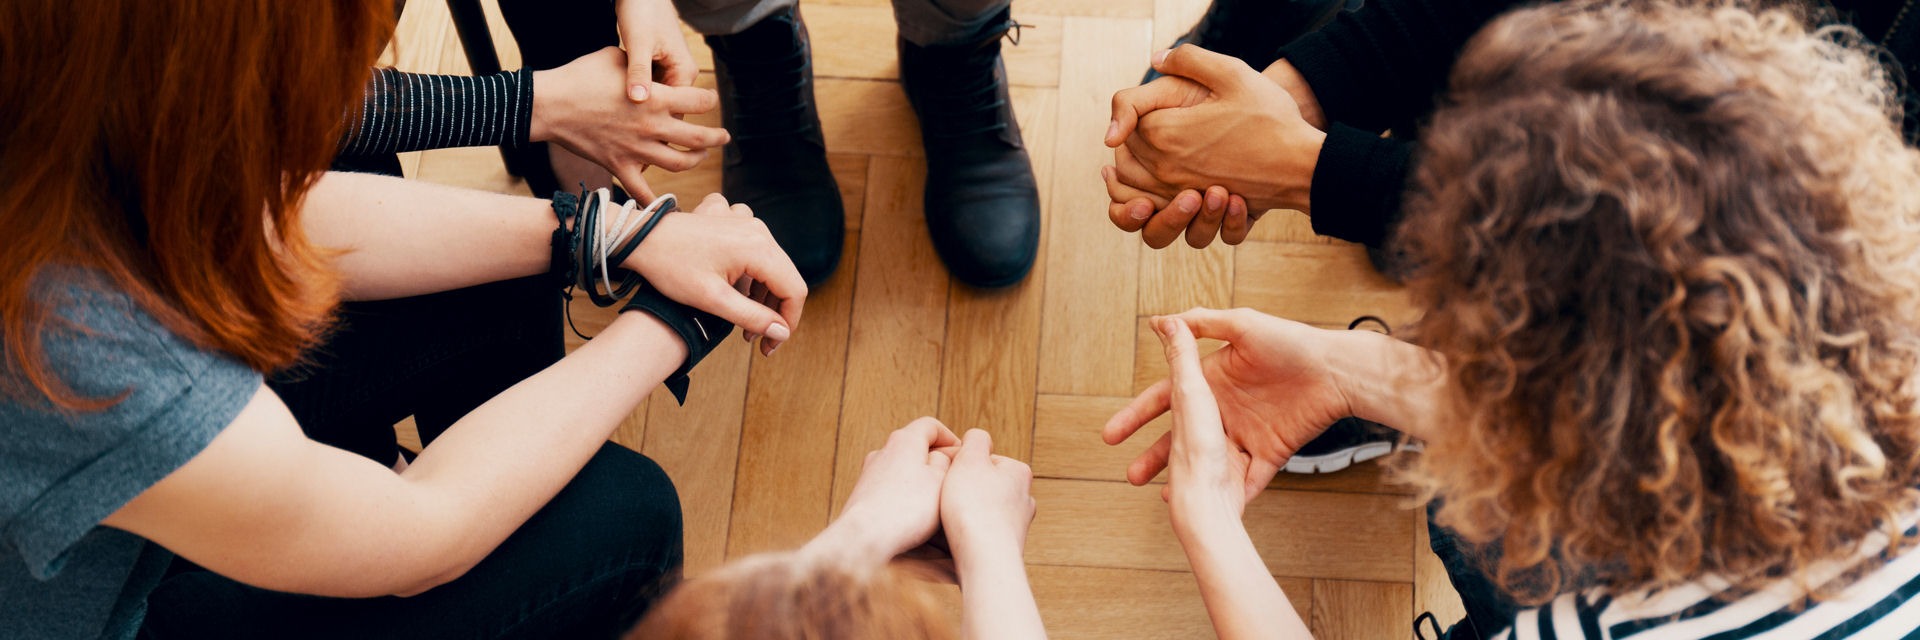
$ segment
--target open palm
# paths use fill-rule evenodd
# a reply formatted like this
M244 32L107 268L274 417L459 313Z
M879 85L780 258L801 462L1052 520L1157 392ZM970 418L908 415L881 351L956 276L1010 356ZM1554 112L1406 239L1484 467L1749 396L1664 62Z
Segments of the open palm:
M1245 478L1248 497L1258 494L1292 455L1338 419L1352 414L1351 404L1328 366L1333 332L1243 309L1229 310L1196 309L1177 315L1197 336L1225 340L1228 345L1202 359L1201 370L1215 396L1228 437L1252 456ZM1143 426L1169 410L1173 387L1172 380L1162 380L1145 391L1107 422L1102 434L1107 444L1117 444L1131 437ZM1128 467L1127 477L1135 485L1148 483L1166 467L1172 443L1171 434L1165 434Z

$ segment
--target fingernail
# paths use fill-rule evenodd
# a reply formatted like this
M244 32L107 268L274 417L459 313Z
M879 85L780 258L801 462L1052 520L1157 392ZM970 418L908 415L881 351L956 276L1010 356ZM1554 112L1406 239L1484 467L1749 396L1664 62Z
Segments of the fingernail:
M787 340L791 337L791 331L784 325L776 322L767 329L765 335L770 338L776 341L783 342Z
M1129 214L1133 220L1145 220L1151 216L1152 210L1149 205L1143 202L1135 202L1129 205Z
M1111 140L1117 136L1120 130L1120 126L1116 119L1115 121L1110 121L1110 125L1105 137L1106 140Z
M1206 197L1206 205L1209 210L1217 211L1221 209L1225 206L1225 198L1214 193L1209 193Z
M1171 51L1170 49L1168 50L1162 50L1154 54L1153 61L1154 66L1158 67L1162 64Z
M1113 168L1108 166L1104 166L1099 170L1103 181L1112 181L1112 174Z
M1176 205L1182 213L1192 213L1196 211L1199 205L1197 197L1183 194L1176 198Z
M635 84L637 85L631 85L628 92L628 96L631 100L636 102L643 101L648 97L648 89L643 85Z

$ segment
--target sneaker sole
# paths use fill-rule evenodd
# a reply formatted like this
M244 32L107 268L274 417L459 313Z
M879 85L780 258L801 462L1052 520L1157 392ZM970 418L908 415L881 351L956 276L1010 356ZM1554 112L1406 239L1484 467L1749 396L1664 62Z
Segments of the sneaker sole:
M1295 456L1289 459L1282 469L1285 473L1307 475L1333 473L1354 465L1383 457L1395 451L1394 442L1372 442L1350 448L1316 456ZM1416 452L1422 448L1416 443L1410 443L1404 449Z

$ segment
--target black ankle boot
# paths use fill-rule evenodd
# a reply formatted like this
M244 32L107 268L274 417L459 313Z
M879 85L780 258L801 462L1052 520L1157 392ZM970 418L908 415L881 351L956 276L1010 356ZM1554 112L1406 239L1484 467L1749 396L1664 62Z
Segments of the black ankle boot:
M899 44L902 83L920 123L927 161L925 216L935 248L953 276L964 283L981 288L1005 287L1024 279L1035 259L1040 225L1040 212L1036 182L1010 103L1006 76L1000 55L1000 39L1013 24L1004 10L979 36L953 45L923 47L901 40Z
M724 125L732 139L724 148L723 193L732 201L745 203L762 219L810 286L819 284L833 273L841 256L844 233L844 206L835 180L830 171L814 97L808 35L796 7L764 19L738 34L705 38L713 53Z
M1214 0L1199 22L1189 31L1168 47L1174 48L1184 44L1193 44L1211 51L1240 59L1260 71L1278 60L1280 49L1300 36L1317 29L1333 19L1348 4L1348 0ZM1142 80L1143 84L1161 76L1150 68Z

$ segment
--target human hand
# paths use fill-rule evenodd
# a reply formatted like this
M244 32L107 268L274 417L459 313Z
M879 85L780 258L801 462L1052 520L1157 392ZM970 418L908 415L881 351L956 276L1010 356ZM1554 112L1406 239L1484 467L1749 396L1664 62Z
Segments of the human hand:
M709 150L731 140L725 129L695 125L681 120L685 114L706 113L718 107L718 95L710 90L691 87L655 86L652 99L637 104L622 97L616 90L626 56L618 47L607 47L554 69L535 72L535 91L530 138L535 141L550 141L609 170L634 196L647 201L655 196L641 172L653 164L677 173L691 168L708 158Z
M697 77L698 69L686 45L679 18L671 0L617 0L615 4L617 30L628 54L626 80L626 94L631 101L637 103L646 101L657 88L650 85L656 80L670 87L690 87ZM660 61L660 69L657 74L652 63Z
M1164 247L1184 231L1193 247L1206 246L1217 232L1229 243L1243 240L1256 217L1249 214L1276 208L1308 210L1312 175L1325 134L1305 120L1300 105L1285 88L1236 59L1188 45L1156 55L1154 66L1168 77L1117 93L1106 143L1115 149L1115 166L1103 172L1111 200L1109 218L1123 230L1140 231L1151 247Z
M840 515L808 548L812 551L883 562L921 546L933 537L941 522L943 484L952 462L944 448L960 443L951 430L934 418L924 416L893 432L882 449L867 453L861 474Z
M621 266L638 273L669 299L716 315L754 334L766 337L760 343L761 353L769 355L798 328L808 288L787 255L781 250L763 222L752 217L751 209L742 204L729 205L723 196L712 193L691 213L668 213ZM744 280L755 284L764 295L757 299L737 288Z
M1163 343L1171 373L1170 406L1173 414L1168 465L1170 478L1162 493L1169 503L1177 527L1217 518L1228 518L1238 521L1248 500L1255 494L1245 488L1252 458L1247 451L1227 438L1222 421L1220 408L1202 370L1197 343L1188 326L1177 317L1158 317L1151 324Z
M1327 331L1245 309L1228 310L1194 309L1174 316L1197 336L1224 340L1229 344L1200 360L1200 371L1213 390L1228 439L1251 456L1242 480L1247 499L1264 489L1288 458L1338 419L1354 414L1347 383L1332 364L1340 341L1365 332ZM1111 445L1125 441L1150 421L1170 409L1175 381L1169 378L1154 384L1108 421L1102 432L1104 441ZM1163 435L1128 467L1127 477L1134 485L1144 485L1168 466L1174 435L1170 432Z
M1017 563L1022 562L1025 537L1037 507L1030 494L1032 475L1029 465L1011 458L991 453L991 437L986 431L975 429L967 432L947 474L941 499L940 510L948 545L963 577L970 567L1011 559Z

